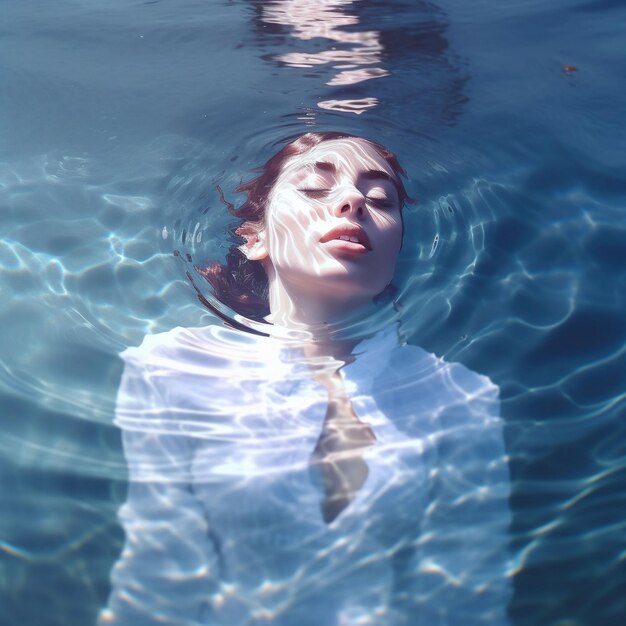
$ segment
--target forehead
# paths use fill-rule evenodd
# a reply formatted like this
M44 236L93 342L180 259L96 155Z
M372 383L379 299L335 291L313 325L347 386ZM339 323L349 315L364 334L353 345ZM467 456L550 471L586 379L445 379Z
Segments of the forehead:
M285 165L279 179L285 180L290 177L308 171L326 171L339 174L344 173L356 176L361 173L376 170L386 172L390 177L395 178L396 174L388 163L376 150L372 145L365 141L355 138L347 138L322 142L304 154L291 157Z

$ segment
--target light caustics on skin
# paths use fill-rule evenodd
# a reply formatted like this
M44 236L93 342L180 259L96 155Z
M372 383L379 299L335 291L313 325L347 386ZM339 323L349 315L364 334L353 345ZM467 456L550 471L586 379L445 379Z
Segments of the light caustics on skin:
M288 161L277 181L270 197L264 224L260 228L244 224L239 232L248 239L241 249L250 259L262 262L269 279L271 321L291 328L303 328L312 332L319 345L325 342L326 325L363 308L391 282L402 239L403 231L395 173L369 142L354 138L324 142L306 153ZM369 427L360 421L353 408L338 371L344 362L326 359L316 370L315 378L328 390L328 408L321 434L311 457L311 472L321 478L324 496L321 503L322 516L327 523L332 522L354 499L368 476L368 466L362 457L376 439Z
M264 223L260 225L245 223L239 231L247 242L240 248L248 258L262 263L268 276L271 321L282 326L308 330L323 336L327 325L339 322L370 305L373 299L391 282L402 240L403 230L395 173L390 166L367 141L354 138L328 141L318 145L303 155L294 157L287 162L271 193Z
M263 9L263 21L292 27L292 36L299 40L325 39L331 42L331 48L317 52L291 52L278 55L275 59L292 67L307 68L324 65L331 65L334 70L338 70L326 84L333 86L351 85L376 78L387 76L389 71L376 65L381 64L383 48L379 32L372 30L363 31L343 30L344 27L353 27L358 24L358 17L343 11L354 4L355 0L277 0L265 5ZM359 114L377 104L378 100L372 96L354 100L327 100L317 103L321 108L331 109ZM340 44L342 48L337 48L334 44Z

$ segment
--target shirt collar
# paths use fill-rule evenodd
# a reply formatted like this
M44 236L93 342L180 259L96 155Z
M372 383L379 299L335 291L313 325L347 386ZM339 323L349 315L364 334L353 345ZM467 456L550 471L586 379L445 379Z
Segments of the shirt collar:
M301 344L303 340L308 339L302 332L270 327L271 332L264 337L212 326L203 330L215 335L223 335L222 342L232 337L230 343L236 339L243 343L242 348L256 346L262 351L264 363L279 379L287 375L286 367L293 372L293 368L304 371L309 368L304 359ZM342 372L346 378L370 386L375 378L383 371L389 362L393 350L401 345L399 321L394 321L374 334L360 341L353 350L354 360L343 367Z

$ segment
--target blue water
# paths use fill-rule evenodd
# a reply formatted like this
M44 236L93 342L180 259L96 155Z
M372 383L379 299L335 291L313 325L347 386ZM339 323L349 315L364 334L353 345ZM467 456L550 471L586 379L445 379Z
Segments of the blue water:
M0 625L91 625L109 593L108 575L124 539L115 514L125 495L126 466L112 418L122 365L117 354L151 332L216 322L198 301L186 277L186 253L197 263L222 256L230 244L223 234L230 223L215 188L218 183L235 201L234 189L289 136L310 130L345 130L370 137L391 146L410 175L409 191L418 201L405 213L406 236L396 281L411 342L489 376L501 389L513 479L514 597L509 611L514 624L568 626L626 624L625 426L626 172L624 3L616 2L384 2L339 0L320 2L183 1L6 1L1 29L0 150L0 360L2 434L0 438Z

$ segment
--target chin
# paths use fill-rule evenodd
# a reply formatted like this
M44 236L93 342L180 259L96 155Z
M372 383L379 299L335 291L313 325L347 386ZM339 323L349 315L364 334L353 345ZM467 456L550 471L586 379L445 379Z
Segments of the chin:
M322 281L324 285L323 291L335 295L341 294L342 298L371 299L382 293L391 280L391 278L383 280L372 280L371 274L364 273L358 276L350 272L336 272L315 278ZM313 284L313 280L311 280L311 289L314 289Z

